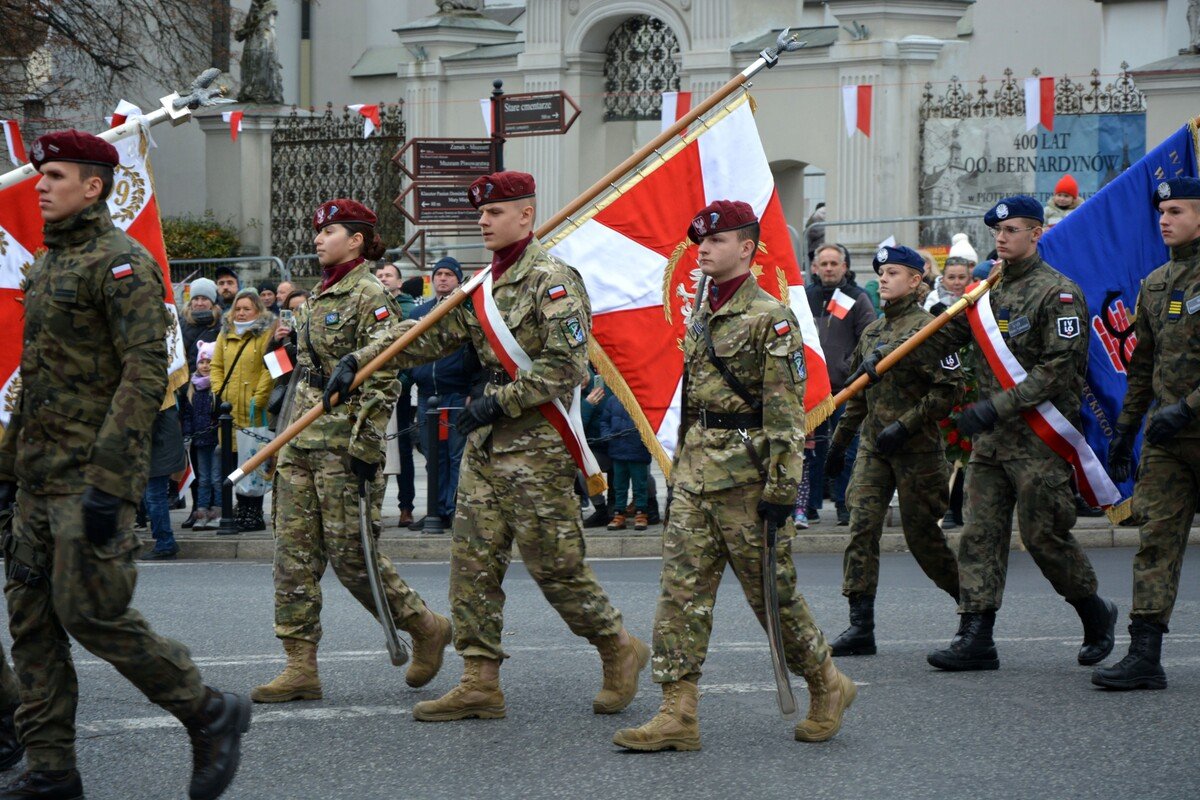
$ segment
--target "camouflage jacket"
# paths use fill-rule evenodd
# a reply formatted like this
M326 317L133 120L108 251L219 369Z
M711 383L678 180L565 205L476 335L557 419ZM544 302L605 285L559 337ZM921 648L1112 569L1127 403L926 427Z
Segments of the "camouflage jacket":
M493 452L515 452L563 444L560 436L536 407L558 398L568 406L574 389L588 376L587 340L591 327L590 304L580 275L572 268L550 255L535 236L517 261L493 283L493 298L503 319L533 364L529 371L519 371L515 380L502 386L489 384L485 391L496 396L504 415L489 427L481 428L483 438L491 431ZM487 339L469 301L454 309L415 341L397 358L401 369L447 356L465 343L473 343L484 371L503 371L503 367Z
M671 478L674 488L696 493L763 483L763 477L750 456L739 431L703 427L698 421L700 411L723 413L750 413L752 409L728 384L708 358L703 326L710 329L714 351L751 394L762 399L763 426L746 430L767 474L763 497L770 502L789 504L794 502L797 485L802 476L805 429L804 391L807 376L801 333L791 310L761 288L751 275L719 310L706 316L707 304L689 328L683 343L685 376L682 423Z
M920 348L881 376L881 381L849 399L833 437L834 443L847 446L861 427L861 449L874 453L875 440L885 427L898 419L909 433L902 450L911 453L943 452L944 447L939 423L962 397L961 362L957 354L938 360L937 352L929 348ZM888 352L909 338L934 318L916 302L915 294L896 301L889 301L884 307L884 316L870 323L864 332L852 357L852 368L856 369L867 355L877 349Z
M1139 427L1153 400L1163 406L1184 400L1196 416L1177 436L1190 439L1200 438L1200 239L1184 246L1172 248L1172 260L1154 271L1142 281L1134 324L1137 342L1128 367L1128 389L1118 424Z
M1006 264L1001 281L989 292L991 307L1010 350L1028 374L1025 381L1006 391L982 357L978 377L980 398L992 400L1000 418L995 430L972 437L974 455L999 459L1045 457L1053 453L1018 413L1048 400L1074 425L1079 426L1079 413L1090 339L1085 333L1089 318L1085 299L1078 286L1035 255L1026 260ZM947 325L933 340L938 354L947 355L974 340L964 313Z
M140 501L147 479L150 431L166 390L168 358L165 339L170 317L164 305L162 270L142 246L114 226L105 203L99 202L68 218L45 226L44 239L48 249L32 266L25 287L24 347L20 364L22 385L12 420L0 445L0 479L16 480L24 490L44 494L79 494L89 485L132 502Z
M340 359L349 353L355 355L360 369L398 338L401 312L396 302L372 274L365 262L355 267L330 288L312 295L296 312L298 378L305 374L305 369L328 377ZM370 464L382 463L385 453L385 432L398 396L397 367L390 364L372 374L350 399L319 418L290 442L293 446L306 450L325 449L347 454ZM321 402L323 391L302 380L297 386L293 402L293 418ZM313 350L320 361L314 365Z

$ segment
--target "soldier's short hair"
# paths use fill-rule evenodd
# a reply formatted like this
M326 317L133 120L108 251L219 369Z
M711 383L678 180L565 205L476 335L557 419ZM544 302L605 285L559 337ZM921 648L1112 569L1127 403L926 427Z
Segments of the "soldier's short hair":
M106 201L111 193L114 183L114 171L112 167L105 165L86 163L78 163L79 171L81 180L87 180L94 177L100 178L102 185L101 194L99 198L100 201Z
M737 241L751 240L754 244L756 252L759 244L761 228L759 222L736 229Z

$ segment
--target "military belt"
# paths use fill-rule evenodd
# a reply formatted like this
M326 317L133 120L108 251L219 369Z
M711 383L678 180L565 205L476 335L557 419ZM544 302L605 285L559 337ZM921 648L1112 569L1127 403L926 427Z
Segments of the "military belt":
M487 382L497 386L503 386L513 382L513 378L504 370L491 370L486 373Z
M327 377L319 372L313 371L309 371L307 375L307 382L312 387L321 390L325 389L327 381Z
M737 430L761 428L763 424L763 416L761 412L738 413L727 413L711 411L704 409L697 411L699 424L705 429Z

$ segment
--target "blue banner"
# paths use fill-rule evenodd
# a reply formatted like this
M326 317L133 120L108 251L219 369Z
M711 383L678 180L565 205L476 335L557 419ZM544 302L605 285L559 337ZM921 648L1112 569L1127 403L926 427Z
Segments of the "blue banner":
M1199 175L1191 125L1186 125L1108 184L1042 237L1039 250L1049 264L1076 282L1084 292L1091 317L1089 357L1082 408L1082 431L1095 453L1105 462L1127 387L1127 365L1136 343L1132 323L1141 279L1170 259L1158 228L1159 216L1150 199L1159 182L1167 178ZM1119 486L1125 499L1132 495L1133 479ZM1139 437L1135 455L1135 465L1142 441Z

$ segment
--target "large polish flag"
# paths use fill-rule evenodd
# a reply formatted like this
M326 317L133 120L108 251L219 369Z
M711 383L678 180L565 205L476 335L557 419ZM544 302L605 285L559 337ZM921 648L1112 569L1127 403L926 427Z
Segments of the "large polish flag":
M7 425L11 417L20 383L19 366L23 340L23 286L25 278L36 257L44 248L42 235L43 227L35 189L37 174L0 192L0 425ZM186 360L148 157L143 133L114 143L121 159L108 205L114 223L144 245L162 268L165 289L164 304L172 316L166 342L170 356L170 385L173 390L188 380Z
M694 123L680 141L662 150L663 158L632 172L614 191L546 240L553 254L575 267L583 276L593 309L593 336L625 378L668 457L674 452L678 432L683 364L681 344L700 274L694 245L687 239L686 230L695 213L715 199L737 199L749 203L761 220L761 247L753 269L762 287L776 297L784 297L798 319L804 341L808 375L805 403L810 429L832 412L829 380L801 274L747 94L741 92L702 123ZM678 255L674 268L666 274L668 263ZM672 103L682 117L684 104Z

